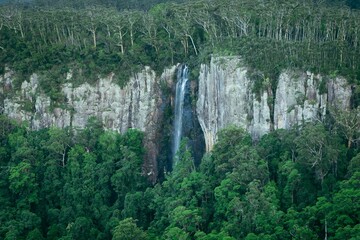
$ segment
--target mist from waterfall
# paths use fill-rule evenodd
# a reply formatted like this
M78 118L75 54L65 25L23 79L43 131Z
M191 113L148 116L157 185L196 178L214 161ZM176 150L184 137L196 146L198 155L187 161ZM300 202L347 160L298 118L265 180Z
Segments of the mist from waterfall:
M173 133L172 149L173 165L175 165L177 161L177 159L176 154L179 149L182 136L183 132L183 121L184 105L184 101L185 95L187 90L186 87L188 80L188 68L185 64L179 71L178 74L176 87L175 100L175 110L174 114Z

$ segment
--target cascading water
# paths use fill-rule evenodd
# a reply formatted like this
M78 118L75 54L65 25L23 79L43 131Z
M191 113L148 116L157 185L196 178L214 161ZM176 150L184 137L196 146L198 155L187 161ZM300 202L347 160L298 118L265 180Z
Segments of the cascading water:
M176 154L179 149L182 136L183 132L183 121L184 105L185 95L187 90L186 86L188 81L188 68L185 64L180 72L179 70L178 76L178 80L176 85L175 102L175 112L174 117L175 117L173 125L173 144L172 149L173 165L175 165L177 161L176 156Z

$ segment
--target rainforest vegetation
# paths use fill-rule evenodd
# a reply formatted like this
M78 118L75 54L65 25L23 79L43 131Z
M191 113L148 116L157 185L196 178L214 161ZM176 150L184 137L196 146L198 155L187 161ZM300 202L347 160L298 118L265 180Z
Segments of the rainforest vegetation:
M26 123L20 124L0 115L0 239L12 240L71 239L158 239L195 240L242 239L250 240L277 239L360 239L360 115L358 106L360 102L360 14L358 1L276 0L272 1L258 0L134 1L112 0L36 0L10 2L0 5L0 74L11 68L18 76L18 82L14 81L14 89L27 76L35 72L50 76L41 83L44 91L55 100L59 87L67 80L63 77L71 68L78 84L94 80L98 75L114 72L120 85L124 85L129 75L146 65L160 72L164 67L180 62L188 62L194 70L201 63L208 61L211 54L242 56L252 70L259 91L265 83L275 85L278 74L285 68L296 68L334 76L343 75L353 87L352 109L331 109L325 122L309 123L286 130L276 130L264 136L255 143L244 130L231 126L221 131L213 150L205 155L200 164L196 165L184 139L178 153L178 164L154 184L149 182L142 168L145 152L142 132L132 128L123 134L105 130L100 122L91 118L84 130L54 128L30 131Z
M204 156L200 165L196 167L184 141L178 153L179 160L173 171L167 174L164 180L151 186L142 172L144 151L141 132L133 129L122 135L111 131L104 131L102 125L93 119L88 124L86 128L74 135L71 129L59 129L53 128L30 132L26 127L17 125L5 117L1 117L0 180L0 239L17 239L184 239L215 240L222 239L339 239L358 239L360 231L360 155L358 143L359 132L353 132L352 142L349 146L343 125L334 120L333 124L310 124L289 130L278 130L262 137L257 144L253 144L249 135L241 129L232 127L222 130L213 151ZM360 120L356 118L358 130Z

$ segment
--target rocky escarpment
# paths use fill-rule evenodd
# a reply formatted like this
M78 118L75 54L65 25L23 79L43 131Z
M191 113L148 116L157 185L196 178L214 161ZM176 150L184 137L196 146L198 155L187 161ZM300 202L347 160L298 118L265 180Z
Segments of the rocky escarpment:
M212 58L210 65L201 65L199 80L199 89L197 105L197 112L200 124L204 133L207 151L210 151L216 140L216 135L219 130L229 125L236 125L248 130L255 138L268 132L270 128L270 110L267 104L268 98L267 92L263 93L259 102L253 90L253 84L247 75L248 70L240 59L236 57L227 58Z
M245 128L255 140L274 129L288 128L308 121L323 120L329 106L344 108L350 107L351 89L344 78L323 76L298 70L284 70L278 77L276 86L269 86L265 79L262 90L254 92L254 80L249 77L249 69L240 57L213 57L210 63L201 65L198 87L196 110L199 122L204 135L207 151L211 150L216 140L217 132L229 125L235 125ZM145 132L145 141L148 154L145 159L144 172L154 180L156 179L158 166L157 158L159 150L160 135L167 135L162 127L165 105L171 107L169 103L169 97L165 99L160 87L164 83L170 90L174 83L176 66L165 70L159 77L148 67L133 76L123 89L113 82L113 75L98 79L96 83L92 85L86 83L76 87L71 72L60 89L65 100L60 104L54 104L39 86L40 77L34 73L28 80L22 82L20 90L13 90L13 74L9 69L0 79L1 87L2 112L12 118L21 121L27 121L32 129L37 129L54 126L61 127L71 126L75 128L84 128L90 116L94 116L101 120L106 128L122 132L130 128L137 128ZM194 134L186 134L186 129L193 128L185 124L185 136ZM190 98L188 98L188 109L192 109ZM191 111L184 116L194 115ZM199 130L195 135L199 135Z
M40 77L36 74L31 75L30 79L24 81L21 85L21 89L17 91L12 90L12 85L13 73L9 69L0 79L2 85L3 107L2 112L12 118L21 121L27 121L32 130L54 126L61 128L71 126L74 128L84 128L89 118L93 116L99 119L103 123L105 128L123 132L130 128L136 128L145 132L145 143L147 150L147 154L144 165L147 168L143 170L148 176L154 180L157 176L157 162L158 150L157 141L159 129L158 123L161 121L162 115L160 108L162 101L162 95L160 87L160 82L171 84L176 70L175 66L169 69L165 69L161 76L156 76L155 72L147 67L140 72L131 77L127 85L122 88L114 83L112 74L103 78L99 78L95 84L91 85L87 83L75 87L71 73L67 74L66 84L62 85L61 90L65 100L60 106L55 105L47 95L43 93L39 85Z
M271 89L276 89L275 93L267 88L258 95L254 93L254 82L248 75L249 70L243 61L238 57L213 57L209 65L203 64L200 71L198 100L197 103L197 113L201 127L204 133L207 151L211 150L215 142L218 131L227 126L233 124L242 127L251 133L254 140L274 129L289 128L297 124L303 123L307 121L321 120L325 117L326 109L330 106L345 108L349 107L351 95L351 87L346 84L346 79L339 77L331 78L307 72L292 70L286 70L281 73L277 81L277 86Z
M297 124L300 124L306 121L323 120L326 114L326 111L329 106L345 109L350 106L351 92L351 87L346 83L346 79L340 77L332 78L332 79L325 76L317 75L310 72L291 71L287 70L280 75L277 86L274 107L274 125L275 129L287 129ZM320 85L323 85L321 90Z

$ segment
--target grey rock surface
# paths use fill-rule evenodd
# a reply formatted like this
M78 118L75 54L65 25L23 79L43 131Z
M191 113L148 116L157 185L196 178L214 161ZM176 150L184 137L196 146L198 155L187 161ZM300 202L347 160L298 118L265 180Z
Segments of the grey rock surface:
M275 129L288 129L295 125L311 121L323 121L329 106L345 109L350 106L351 88L344 78L316 75L310 72L290 69L282 71L277 80L277 85L263 90L257 96L254 92L254 82L249 76L249 69L241 58L237 56L230 57L212 57L210 63L201 65L199 78L196 111L199 122L204 135L207 151L211 150L217 139L217 133L222 129L230 125L234 125L244 128L250 133L254 140ZM114 75L110 74L106 77L98 79L94 85L86 83L79 86L74 85L71 70L66 77L67 83L60 87L66 101L60 106L52 103L50 97L43 93L39 86L39 76L35 74L21 84L21 89L14 91L12 79L14 74L10 69L6 69L6 73L0 77L1 88L0 93L2 102L1 109L3 113L14 119L21 121L27 121L31 129L37 129L54 126L62 128L68 126L76 128L84 128L89 118L93 115L103 122L105 128L123 132L130 128L136 128L145 132L145 143L147 151L144 167L144 173L152 179L156 178L159 131L163 117L161 106L164 100L160 85L164 84L169 87L173 86L176 66L173 66L158 76L148 67L131 77L127 85L123 88L114 83Z
M331 106L342 108L350 107L351 87L346 83L346 79L339 77L332 78L298 70L284 70L280 75L278 79L275 93L268 89L261 92L257 98L253 91L254 81L249 78L248 73L249 70L240 57L212 57L210 65L202 64L199 79L199 89L197 105L197 112L200 124L204 133L207 151L210 151L216 141L217 133L223 128L232 124L246 129L255 141L263 135L274 129L288 129L295 125L311 121L323 121L325 117L327 108ZM322 90L320 90L320 85L324 80L325 82Z
M259 102L253 92L253 84L247 75L248 70L242 60L237 57L216 57L211 60L210 65L201 65L199 80L199 89L197 105L197 112L199 121L204 134L206 146L206 150L210 151L216 141L218 131L229 125L235 125L243 128L249 131L254 137L258 137L268 132L270 128L270 111L267 105L267 93L263 93Z
M35 74L21 84L21 89L8 96L4 95L3 92L11 86L11 80L13 73L9 70L0 79L2 86L3 104L3 113L14 119L22 122L27 121L31 129L36 130L54 126L62 128L70 126L76 129L81 129L85 127L89 118L93 116L97 118L103 123L105 128L117 131L122 133L131 128L136 128L145 132L145 145L147 149L147 154L144 165L144 173L151 178L156 178L156 159L158 154L157 141L156 137L162 116L160 109L162 99L161 96L160 82L162 81L166 84L171 83L176 70L176 65L168 69L165 69L161 76L156 76L155 72L148 67L146 67L140 72L133 75L126 86L123 88L113 82L114 75L111 74L106 77L98 79L93 86L87 83L74 87L71 71L67 75L67 83L62 86L61 90L66 100L64 104L60 107L51 102L50 97L43 93L39 86L39 76Z

